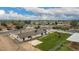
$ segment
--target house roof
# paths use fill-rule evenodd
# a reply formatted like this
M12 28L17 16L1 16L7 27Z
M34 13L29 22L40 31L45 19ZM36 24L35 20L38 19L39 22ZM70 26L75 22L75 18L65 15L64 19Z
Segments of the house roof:
M6 29L6 27L1 25L0 26L1 29Z
M39 34L40 34L44 31L42 30L38 30L36 33L33 29L33 31L31 31L23 33L18 34L19 37L21 38L25 38L29 36L33 36Z
M73 42L79 42L79 33L75 33L71 35L67 40Z
M13 25L15 24L9 23L7 24L6 24L8 28L15 28L17 26Z

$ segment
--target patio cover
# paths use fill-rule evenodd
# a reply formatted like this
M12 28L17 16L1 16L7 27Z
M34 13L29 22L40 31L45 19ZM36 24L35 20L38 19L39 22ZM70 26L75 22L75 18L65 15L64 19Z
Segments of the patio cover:
M71 35L67 40L73 42L79 42L79 33L75 33Z

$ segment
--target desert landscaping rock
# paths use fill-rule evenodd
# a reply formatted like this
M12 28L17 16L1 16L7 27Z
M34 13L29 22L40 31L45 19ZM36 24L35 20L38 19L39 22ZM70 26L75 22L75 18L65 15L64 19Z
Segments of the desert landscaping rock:
M17 42L19 41L14 40L7 36L1 35L0 36L0 51L36 51L41 50L34 47L30 44L26 42L22 43Z

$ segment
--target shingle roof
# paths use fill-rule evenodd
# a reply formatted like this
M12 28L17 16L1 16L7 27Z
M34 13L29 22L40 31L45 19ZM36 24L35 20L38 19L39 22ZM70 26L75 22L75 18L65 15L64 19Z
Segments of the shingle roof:
M40 34L44 31L42 30L38 30L36 33L34 30L29 32L23 33L21 33L17 35L21 38L25 38L29 36L34 36L35 35Z

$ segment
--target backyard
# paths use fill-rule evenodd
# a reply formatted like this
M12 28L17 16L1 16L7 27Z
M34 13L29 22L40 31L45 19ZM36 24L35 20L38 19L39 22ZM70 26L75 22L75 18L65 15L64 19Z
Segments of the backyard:
M35 47L45 51L57 51L55 50L59 51L64 50L62 51L67 51L71 50L71 49L67 47L68 41L65 40L70 36L70 34L64 33L52 32L54 33L49 33L47 36L41 37L37 40L39 40L43 42L43 43L40 44L36 46Z

